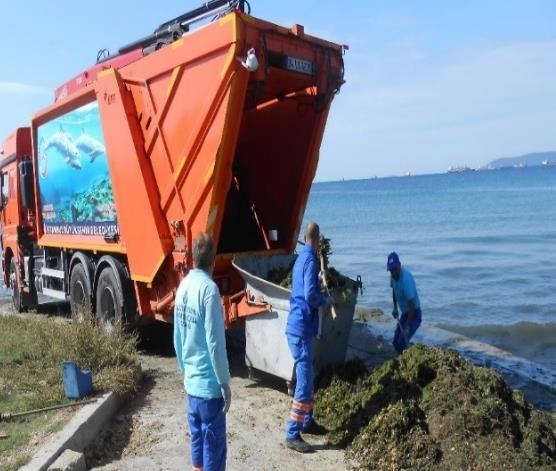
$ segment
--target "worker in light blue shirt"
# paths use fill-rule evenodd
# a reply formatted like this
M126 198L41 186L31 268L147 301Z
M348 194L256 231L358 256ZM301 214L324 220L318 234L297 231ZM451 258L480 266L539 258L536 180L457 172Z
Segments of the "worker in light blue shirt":
M313 433L322 433L326 431L321 426L315 423L312 416L313 406L313 387L312 342L318 331L318 307L332 305L333 298L321 295L319 287L317 252L320 240L320 229L316 223L310 222L307 227L305 238L305 245L295 261L292 274L292 291L290 299L290 310L287 321L286 332L288 344L294 360L296 379L296 386L289 417L286 428L286 446L296 451L305 453L311 451L312 447L301 437L300 432Z
M409 340L411 339L421 323L422 317L420 302L415 282L413 277L409 270L402 268L397 252L393 252L388 255L387 268L391 275L390 281L390 285L392 289L393 305L393 317L398 320L393 342L394 347L399 354L409 347ZM401 317L399 316L398 305L401 312Z
M201 233L194 239L192 250L194 267L180 284L176 294L174 314L174 346L179 366L184 375L184 386L187 393L188 405L188 421L191 433L191 450L193 470L222 471L226 466L226 425L225 416L231 403L230 377L225 338L224 316L218 288L211 277L215 259L215 249L213 239L207 234Z

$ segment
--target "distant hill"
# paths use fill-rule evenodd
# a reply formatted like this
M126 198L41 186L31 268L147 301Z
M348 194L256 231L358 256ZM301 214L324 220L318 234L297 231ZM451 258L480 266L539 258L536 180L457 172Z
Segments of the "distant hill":
M515 157L500 158L490 162L486 167L499 168L517 166L539 166L543 164L543 161L549 161L552 165L556 164L556 151L549 152L545 152L531 153Z

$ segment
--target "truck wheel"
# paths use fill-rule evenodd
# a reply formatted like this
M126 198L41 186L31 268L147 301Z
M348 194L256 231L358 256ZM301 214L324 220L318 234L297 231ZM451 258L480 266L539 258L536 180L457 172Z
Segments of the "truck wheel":
M81 317L85 314L90 314L92 310L91 295L91 291L84 267L82 263L76 263L71 271L70 280L70 303L71 311L74 316Z
M12 300L14 309L18 312L23 312L24 309L19 291L17 276L17 266L16 262L14 258L11 259L10 266L9 278L10 282L10 287L12 290Z
M106 331L111 331L114 327L115 323L125 321L124 310L124 301L122 292L117 281L115 273L111 267L106 267L101 272L98 279L96 291L96 301L95 305L97 318L102 327Z

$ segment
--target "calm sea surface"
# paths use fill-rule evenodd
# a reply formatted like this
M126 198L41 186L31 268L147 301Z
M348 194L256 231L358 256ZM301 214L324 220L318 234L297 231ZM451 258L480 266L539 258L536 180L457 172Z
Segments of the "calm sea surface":
M323 183L314 183L305 217L319 222L322 232L332 240L332 265L351 277L362 275L365 291L358 304L383 309L388 315L391 311L391 294L386 266L387 253L397 251L403 264L411 270L416 280L425 322L492 344L556 370L556 166L475 172Z

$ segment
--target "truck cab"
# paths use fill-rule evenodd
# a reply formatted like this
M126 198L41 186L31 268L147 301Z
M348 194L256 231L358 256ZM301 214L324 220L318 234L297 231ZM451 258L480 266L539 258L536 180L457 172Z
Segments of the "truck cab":
M36 219L35 214L31 132L29 127L22 127L17 129L6 138L0 153L0 211L2 262L4 284L11 289L14 308L19 312L36 305L37 297L31 277L33 272L33 253L35 249L36 234L35 225Z

